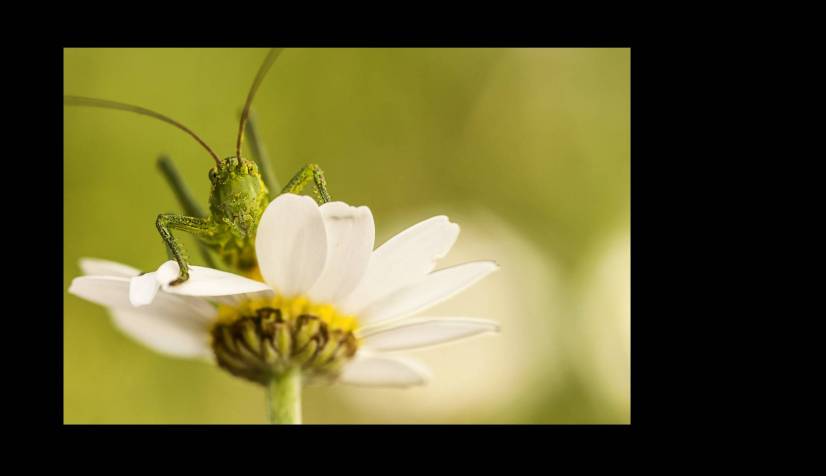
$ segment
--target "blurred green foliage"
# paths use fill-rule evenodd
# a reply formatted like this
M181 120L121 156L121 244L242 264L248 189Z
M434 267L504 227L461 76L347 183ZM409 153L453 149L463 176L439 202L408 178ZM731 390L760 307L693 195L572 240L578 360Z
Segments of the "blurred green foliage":
M386 226L400 216L462 215L462 211L483 209L497 216L541 253L538 265L554 270L562 290L553 295L564 312L518 316L526 330L542 320L555 319L555 341L565 343L565 363L552 382L543 377L544 361L539 361L525 385L508 403L495 402L484 412L458 412L438 422L565 423L628 422L630 417L628 392L606 393L602 381L613 377L579 362L619 362L626 381L629 333L623 320L615 333L609 324L583 330L582 323L605 310L592 304L622 302L605 297L628 286L627 259L605 271L593 260L613 237L620 237L622 256L627 255L630 212L630 49L287 49L260 88L254 107L260 132L282 184L303 164L316 161L325 170L333 198L372 207L380 241L401 229ZM166 259L154 222L158 213L179 211L154 162L161 151L171 155L196 196L206 203L210 158L193 140L165 123L119 111L66 107L64 114L64 284L79 274L78 257L89 256L115 260L149 271ZM64 407L66 423L261 423L265 421L262 390L202 363L172 359L152 353L116 330L100 307L67 294L64 299ZM222 156L232 155L239 111L265 49L69 49L65 50L64 93L118 100L158 110L188 125ZM398 411L397 418L379 417L364 408L338 398L340 387L308 388L304 406L306 422L432 422L433 416ZM605 356L597 355L596 335L622 350ZM190 238L183 238L196 264L201 263ZM540 292L520 298L539 302L549 298ZM392 398L391 390L358 390Z

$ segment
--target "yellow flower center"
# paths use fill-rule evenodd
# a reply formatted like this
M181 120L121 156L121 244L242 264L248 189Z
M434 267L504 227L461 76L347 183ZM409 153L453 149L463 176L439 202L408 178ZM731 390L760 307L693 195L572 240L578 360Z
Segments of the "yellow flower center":
M265 308L278 309L284 321L293 320L302 315L310 315L316 317L329 326L331 330L338 329L347 332L357 330L358 323L355 316L345 315L337 311L334 306L327 304L319 304L311 303L306 296L300 296L293 298L285 298L281 296L276 296L270 299L258 299L245 301L238 306L220 305L218 309L218 322L225 323L230 323L243 316L254 315L260 309Z
M274 377L300 366L303 375L311 380L315 378L334 379L344 364L354 356L360 344L354 334L358 326L357 318L339 313L332 305L311 303L305 296L286 298L278 296L272 298L248 300L236 305L219 305L217 318L211 329L211 343L218 365L237 376L265 385Z

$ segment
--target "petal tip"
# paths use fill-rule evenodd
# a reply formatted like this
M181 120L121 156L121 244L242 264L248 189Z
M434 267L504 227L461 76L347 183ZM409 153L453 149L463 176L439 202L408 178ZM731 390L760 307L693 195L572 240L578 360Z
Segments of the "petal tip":
M492 322L491 321L489 329L485 332L488 332L492 334L497 334L501 333L501 325L497 322Z
M411 382L409 386L420 386L428 384L432 379L432 374L428 368L422 367L418 376L419 378L417 381Z
M177 278L180 272L180 268L177 262L173 260L168 260L159 266L154 274L156 280L159 285L165 286L172 281Z
M91 267L98 261L93 258L87 257L82 257L78 259L78 265L81 270L84 274L88 274Z
M424 385L430 382L432 378L432 373L429 368L417 360L408 359L402 359L411 371L416 375L417 379L413 381L409 382L407 386L415 386Z
M68 293L73 295L78 296L77 291L77 281L83 277L75 277L77 278L73 278L67 291Z

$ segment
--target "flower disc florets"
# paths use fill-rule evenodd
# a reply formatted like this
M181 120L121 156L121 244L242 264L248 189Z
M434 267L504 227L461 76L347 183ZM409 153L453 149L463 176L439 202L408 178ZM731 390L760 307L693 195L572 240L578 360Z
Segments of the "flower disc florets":
M355 355L359 345L353 333L356 326L356 318L341 315L330 305L312 305L304 298L289 300L275 298L271 300L249 301L237 306L222 305L219 311L219 318L211 330L211 343L218 365L234 375L265 385L275 376L282 374L294 367L300 367L304 376L309 379L334 379L343 365Z

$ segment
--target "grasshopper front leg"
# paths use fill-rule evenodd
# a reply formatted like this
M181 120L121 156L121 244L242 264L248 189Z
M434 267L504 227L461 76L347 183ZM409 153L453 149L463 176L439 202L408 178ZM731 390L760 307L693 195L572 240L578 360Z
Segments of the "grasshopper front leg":
M323 172L317 164L309 164L303 167L293 177L284 188L281 193L298 193L312 180L314 184L320 203L326 203L332 200L327 190L325 177Z
M172 189L186 215L196 217L206 217L200 206L195 200L190 192L183 179L178 172L171 159L165 155L161 155L158 159L157 164L162 174ZM199 241L198 246L206 265L211 268L217 268L206 246ZM170 248L166 247L168 255L172 254ZM170 256L170 260L174 257Z
M157 228L168 248L172 253L180 268L180 273L178 278L168 284L172 286L180 284L189 279L188 258L185 249L175 238L170 231L174 229L185 231L201 237L214 235L215 227L208 219L197 217L193 217L171 214L159 214L155 223Z

